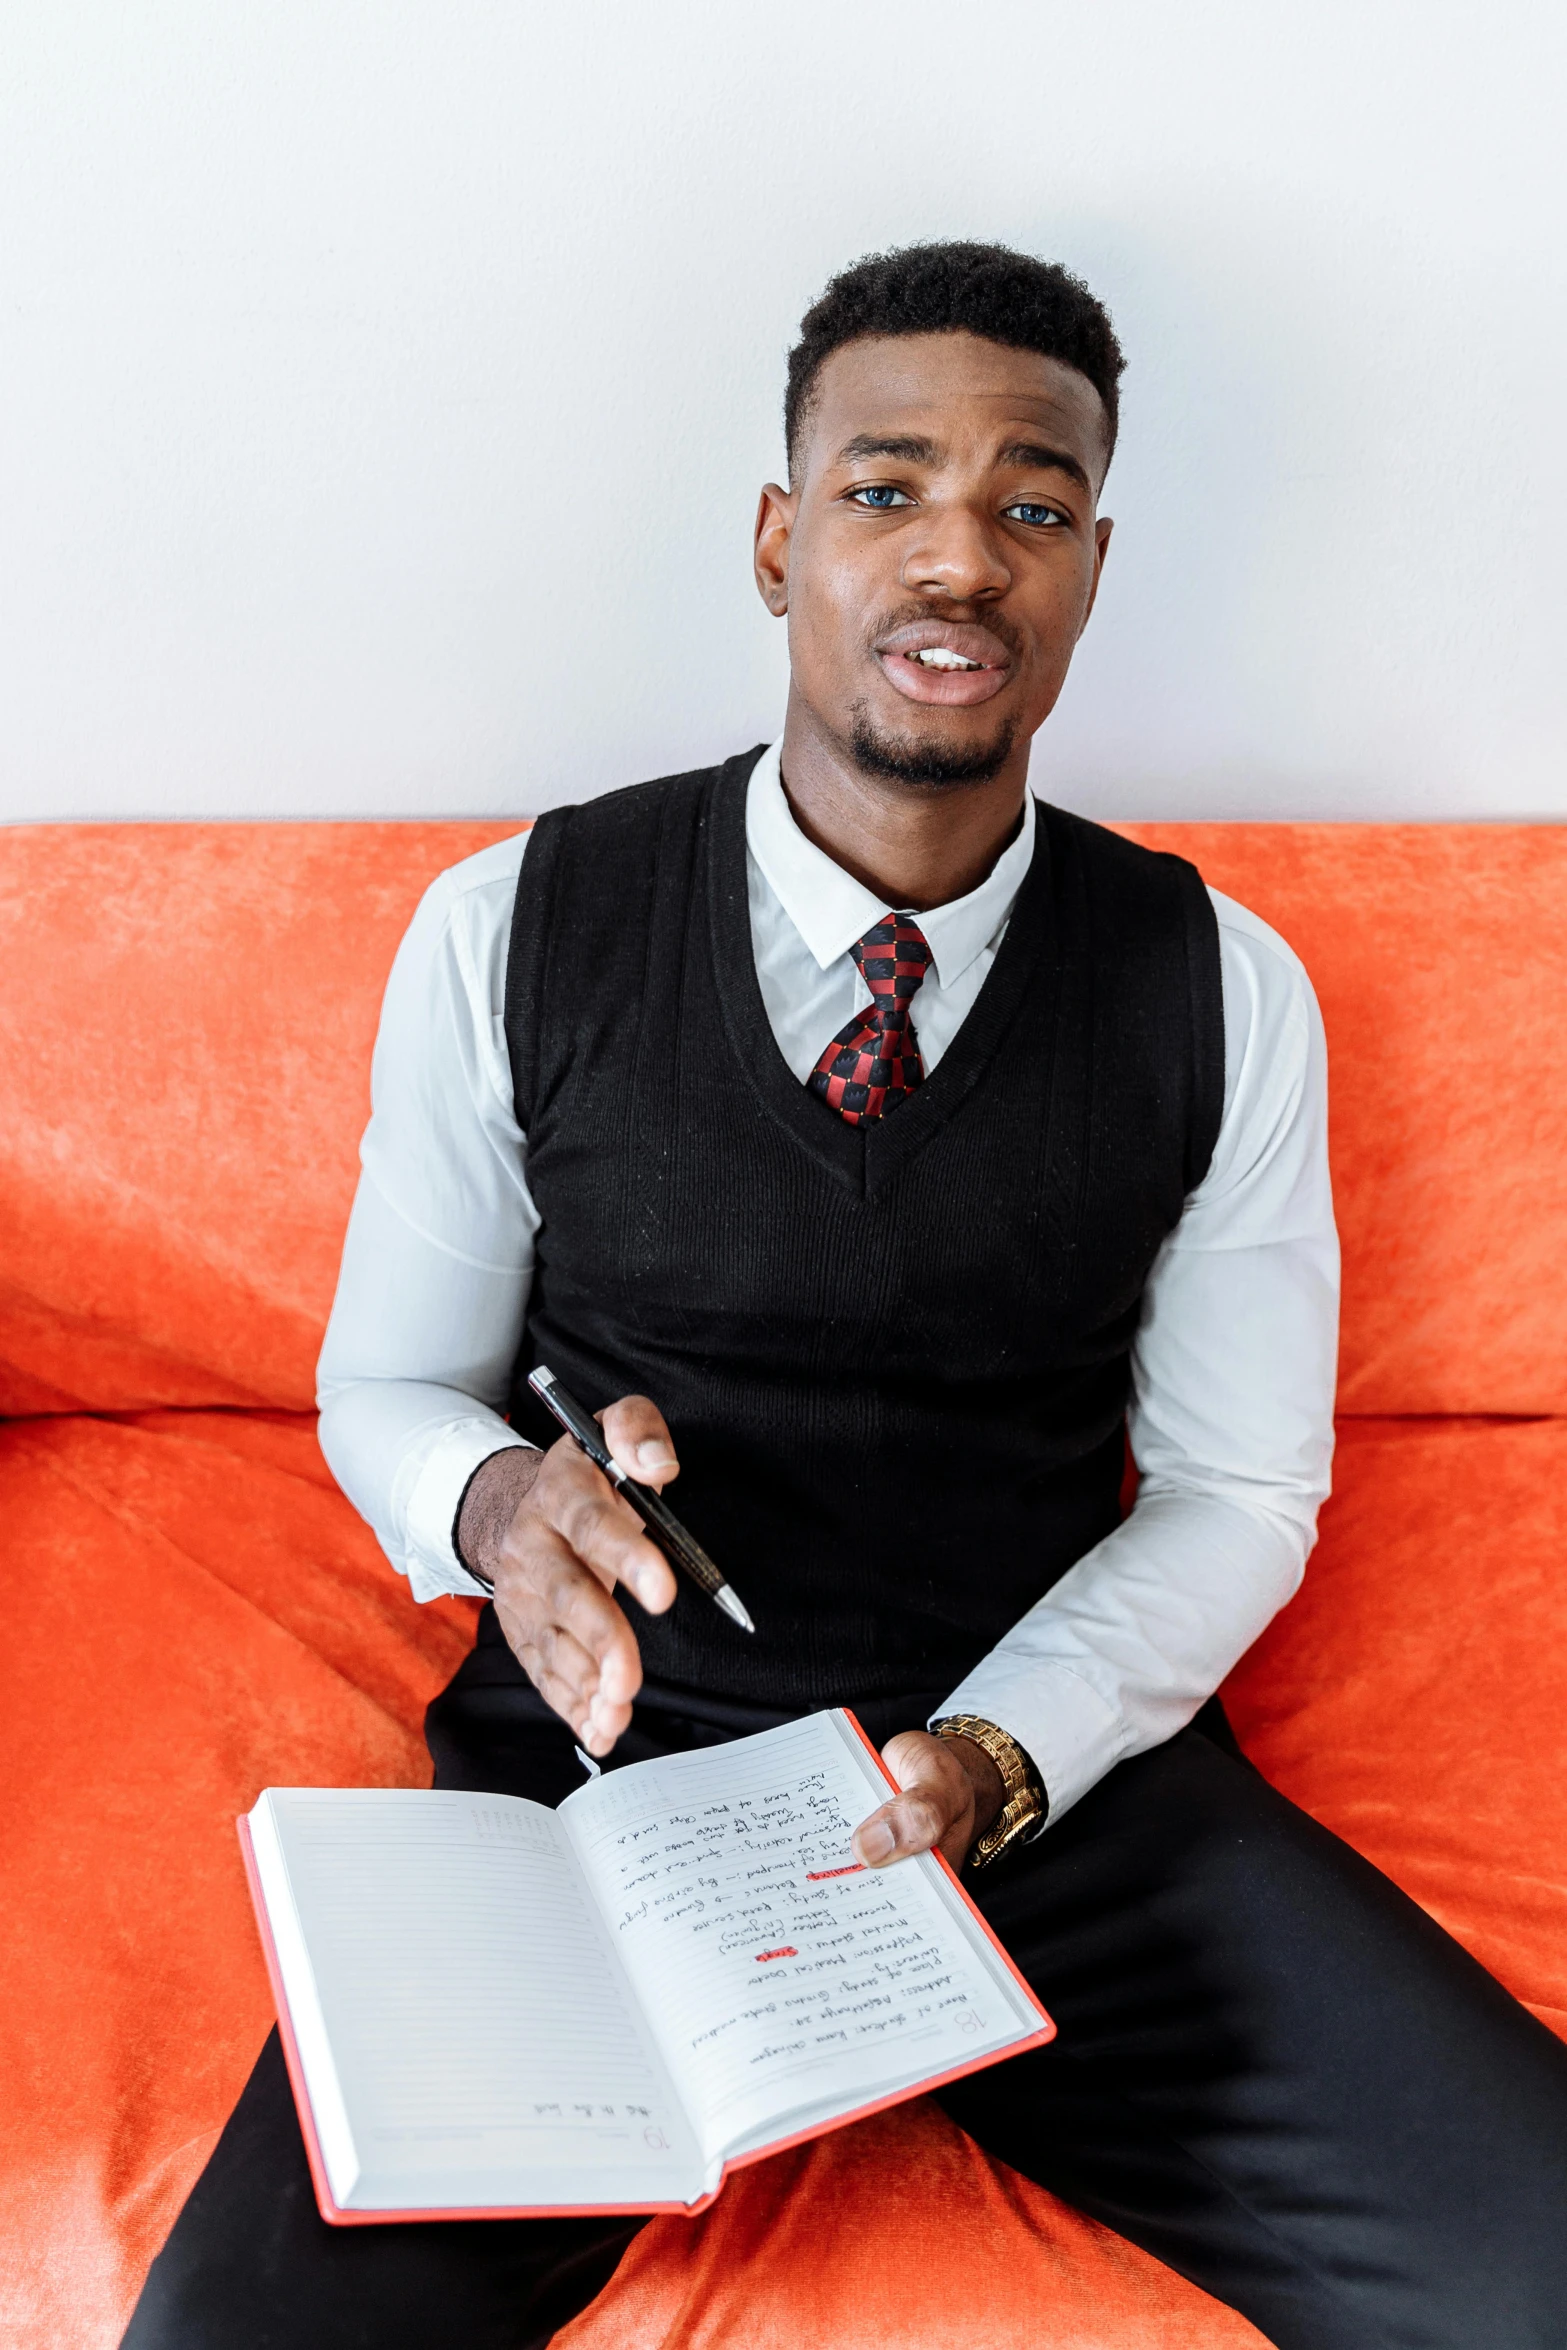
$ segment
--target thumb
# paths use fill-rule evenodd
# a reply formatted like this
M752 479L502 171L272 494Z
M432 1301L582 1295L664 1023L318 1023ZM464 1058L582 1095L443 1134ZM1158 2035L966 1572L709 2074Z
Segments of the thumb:
M660 1488L678 1474L678 1462L666 1422L650 1398L629 1395L611 1404L600 1416L606 1443L618 1467L627 1475L645 1485Z
M959 1808L950 1789L937 1778L911 1774L897 1795L874 1812L855 1830L852 1849L866 1867L880 1867L937 1847L956 1823Z

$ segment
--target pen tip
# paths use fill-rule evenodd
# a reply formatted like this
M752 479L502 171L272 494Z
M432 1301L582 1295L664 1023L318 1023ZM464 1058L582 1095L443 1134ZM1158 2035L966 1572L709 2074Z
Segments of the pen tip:
M747 1632L754 1635L755 1625L748 1612L731 1587L726 1582L713 1595L717 1603L734 1622Z

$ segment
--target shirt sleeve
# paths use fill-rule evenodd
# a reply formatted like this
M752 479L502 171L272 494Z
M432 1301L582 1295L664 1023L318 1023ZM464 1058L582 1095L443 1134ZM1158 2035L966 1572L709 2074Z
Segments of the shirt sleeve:
M1212 1163L1154 1264L1133 1354L1129 1438L1141 1478L1136 1503L1124 1523L1073 1566L959 1686L943 1709L993 1720L1029 1752L1047 1787L1054 1821L1121 1759L1161 1743L1186 1724L1299 1585L1331 1477L1339 1267L1327 1156L1326 1044L1313 991L1299 960L1264 923L1217 893L1226 1040L1225 1107Z
M497 1450L522 1443L501 1417L524 1326L538 1220L523 1173L523 1136L515 1121L504 1031L505 960L525 836L499 844L441 876L426 894L401 944L388 982L372 1068L372 1107L334 1304L318 1367L320 1443L332 1472L419 1598L481 1589L457 1559L452 1533L458 1504L474 1470Z

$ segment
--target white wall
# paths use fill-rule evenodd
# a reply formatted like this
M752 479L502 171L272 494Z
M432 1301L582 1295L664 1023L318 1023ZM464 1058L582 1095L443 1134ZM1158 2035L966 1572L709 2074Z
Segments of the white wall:
M1129 815L1567 815L1567 465L1564 461L1567 17L1558 0L984 0L665 0L266 0L0 0L0 813L13 816L448 813L525 809L724 753L777 728L784 649L748 581L755 488L777 468L781 363L798 314L834 267L871 247L932 234L996 235L1069 261L1107 297L1130 355L1123 442L1106 498L1119 527L1100 610L1035 762L1039 787L1088 811Z

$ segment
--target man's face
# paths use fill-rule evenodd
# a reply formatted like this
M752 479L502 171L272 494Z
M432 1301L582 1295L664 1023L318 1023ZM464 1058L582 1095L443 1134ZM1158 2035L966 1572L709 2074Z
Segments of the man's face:
M821 367L790 490L765 492L758 526L757 579L771 610L788 613L793 692L819 731L861 770L923 788L988 780L1028 741L1054 706L1093 602L1111 524L1096 518L1096 498L1106 461L1104 409L1092 384L1069 365L964 333L865 338L836 350Z

